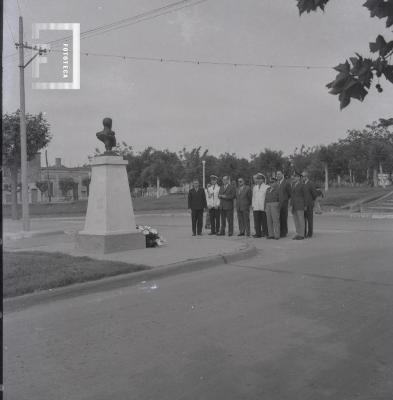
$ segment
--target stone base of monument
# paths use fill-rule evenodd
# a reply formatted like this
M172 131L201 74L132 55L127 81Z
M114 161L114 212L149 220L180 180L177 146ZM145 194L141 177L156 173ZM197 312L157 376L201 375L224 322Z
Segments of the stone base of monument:
M125 251L146 248L146 242L145 237L138 232L119 234L110 234L96 235L87 233L79 232L77 236L77 241L76 245L78 250L81 250L87 253L97 253L102 254Z
M101 254L146 248L146 243L144 235L136 229L135 217L133 209L126 168L127 162L121 156L108 155L96 156L91 164L92 171L87 210L84 230L78 233L76 239L76 249L83 252L90 253L97 253Z

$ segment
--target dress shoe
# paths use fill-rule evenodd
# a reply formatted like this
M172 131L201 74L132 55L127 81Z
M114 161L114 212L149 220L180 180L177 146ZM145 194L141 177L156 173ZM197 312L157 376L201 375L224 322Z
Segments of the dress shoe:
M302 236L296 236L292 239L297 240L302 240L305 238Z
M215 234L217 233L211 232L207 235L217 235Z
M274 237L272 237L268 236L267 239L274 239Z
M202 236L202 233L198 233L198 236Z
M194 234L193 232L192 236L196 236L195 232Z
M231 233L229 234L227 235L229 236L233 236L233 234Z
M219 233L217 233L217 236L223 236L226 234L222 232Z
M236 236L245 236L245 234L244 233L240 233Z
M252 235L252 237L256 238L260 238L263 236L259 235Z

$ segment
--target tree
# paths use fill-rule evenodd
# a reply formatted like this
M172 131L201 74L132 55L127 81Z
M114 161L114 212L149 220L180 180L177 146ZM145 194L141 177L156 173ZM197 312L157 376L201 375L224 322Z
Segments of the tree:
M69 191L74 189L76 182L70 177L66 177L59 180L59 186L63 196L66 197Z
M177 154L168 150L158 150L152 149L149 153L149 159L141 173L140 180L153 186L158 178L162 187L169 188L174 186L178 186L183 172L183 168L180 160Z
M47 181L40 181L36 182L36 185L39 190L40 190L41 194L43 194L48 191L49 186Z
M20 111L18 110L14 113L8 114L4 114L2 118L3 126L3 146L2 150L3 162L3 166L9 168L11 173L12 219L17 219L17 185L18 173L21 163L20 136ZM50 126L41 112L37 115L26 114L27 157L30 162L39 150L47 146L51 139Z
M282 151L277 151L266 148L266 149L258 154L260 155L252 155L252 164L255 171L263 172L271 176L275 175L278 170L283 170L285 163L285 158Z
M374 42L369 43L369 48L372 53L376 54L376 58L372 59L363 57L357 53L334 68L338 73L334 80L327 84L331 94L337 95L340 102L340 109L345 108L350 103L351 99L364 100L371 86L372 81L377 77L378 81L375 86L378 92L383 92L383 89L378 78L384 77L388 83L393 83L393 66L390 61L393 53L393 40L386 41L382 35L378 35ZM368 9L370 13L370 17L376 17L382 19L386 19L386 27L388 28L393 25L393 0L368 0L362 5ZM323 11L329 0L297 0L297 4L300 14L312 12L319 9ZM388 124L393 125L393 118L388 119L381 119L381 124Z
M325 188L325 191L328 191L329 187L329 175L328 171L329 169L329 165L332 163L334 156L333 152L330 146L323 146L319 149L318 154L318 159L323 163L324 167Z

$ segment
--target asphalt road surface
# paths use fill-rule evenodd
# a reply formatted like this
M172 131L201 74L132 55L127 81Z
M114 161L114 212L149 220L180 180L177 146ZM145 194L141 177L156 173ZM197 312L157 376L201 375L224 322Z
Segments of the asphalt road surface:
M5 315L5 398L9 400L117 400L178 399L333 400L393 400L393 220L367 220L325 216L317 218L316 238L304 241L252 239L260 250L258 257L209 269L141 283L135 286L89 294L33 307Z

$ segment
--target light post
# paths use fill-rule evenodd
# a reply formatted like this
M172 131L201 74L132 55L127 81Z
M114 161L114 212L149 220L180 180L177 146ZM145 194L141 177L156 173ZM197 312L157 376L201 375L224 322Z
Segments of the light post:
M204 160L202 160L203 174L203 187L205 190L205 167L206 161Z

